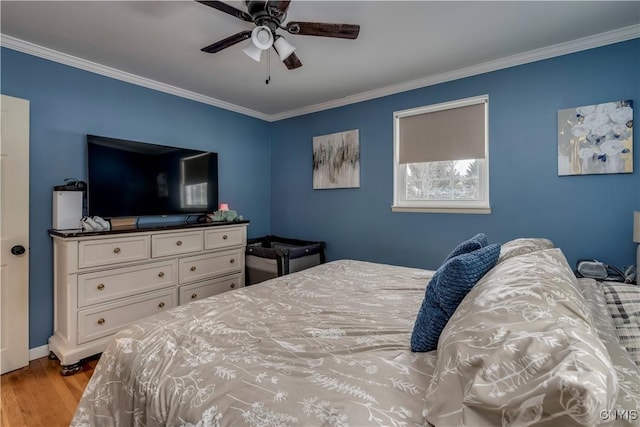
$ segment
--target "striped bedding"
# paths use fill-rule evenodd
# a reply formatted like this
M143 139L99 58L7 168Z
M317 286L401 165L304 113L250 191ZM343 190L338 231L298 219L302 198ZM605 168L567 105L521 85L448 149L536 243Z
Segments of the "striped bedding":
M607 307L615 325L619 340L626 348L631 355L636 364L640 367L640 286L626 284L607 282L601 282L603 287L606 299Z

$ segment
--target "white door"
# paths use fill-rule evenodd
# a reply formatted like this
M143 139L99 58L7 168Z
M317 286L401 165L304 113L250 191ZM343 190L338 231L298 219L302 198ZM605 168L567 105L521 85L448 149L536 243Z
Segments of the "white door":
M29 101L3 95L1 99L0 132L0 297L0 371L4 373L26 366L29 362L28 339L28 295L29 239Z

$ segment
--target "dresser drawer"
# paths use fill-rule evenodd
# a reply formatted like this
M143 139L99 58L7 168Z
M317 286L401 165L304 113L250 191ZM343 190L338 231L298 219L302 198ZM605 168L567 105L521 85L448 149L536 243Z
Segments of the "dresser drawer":
M220 278L197 283L190 285L180 287L179 294L179 305L205 298L227 291L233 290L242 287L241 274L228 277Z
M243 271L244 267L244 249L237 249L179 259L179 279L180 283L192 282Z
M177 285L177 260L170 261L159 262L143 265L115 269L78 275L78 307L84 307L90 305L114 300L120 298Z
M105 336L113 334L128 324L168 309L175 306L175 290L157 292L149 295L145 295L122 302L109 304L99 307L88 309L78 311L78 343L80 344Z
M246 227L239 227L237 228L230 228L206 230L204 233L204 248L205 250L229 247L245 245L246 241Z
M154 235L151 236L151 252L153 258L189 253L203 250L203 231L196 231L194 232L175 233Z
M81 241L78 247L78 267L83 268L108 265L126 262L149 259L150 252L149 247L149 236L132 237Z

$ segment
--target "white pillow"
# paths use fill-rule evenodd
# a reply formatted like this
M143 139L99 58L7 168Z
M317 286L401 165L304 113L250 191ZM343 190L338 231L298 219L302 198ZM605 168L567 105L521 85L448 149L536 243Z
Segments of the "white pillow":
M498 263L512 257L526 254L541 250L555 248L554 244L550 240L543 238L518 238L502 244Z
M587 303L579 288L578 283L560 249L543 249L521 256L513 256L496 265L472 288L448 322L439 339L436 367L426 397L426 418L432 425L505 426L551 425L572 426L593 425L602 422L601 410L614 407L618 391L618 380L608 350L600 339Z

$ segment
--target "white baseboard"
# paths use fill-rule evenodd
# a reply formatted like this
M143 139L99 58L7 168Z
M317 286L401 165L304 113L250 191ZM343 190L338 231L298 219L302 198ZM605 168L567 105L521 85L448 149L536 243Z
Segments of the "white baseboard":
M48 345L44 345L39 347L29 349L29 359L30 361L36 359L48 356L49 354L49 350Z

